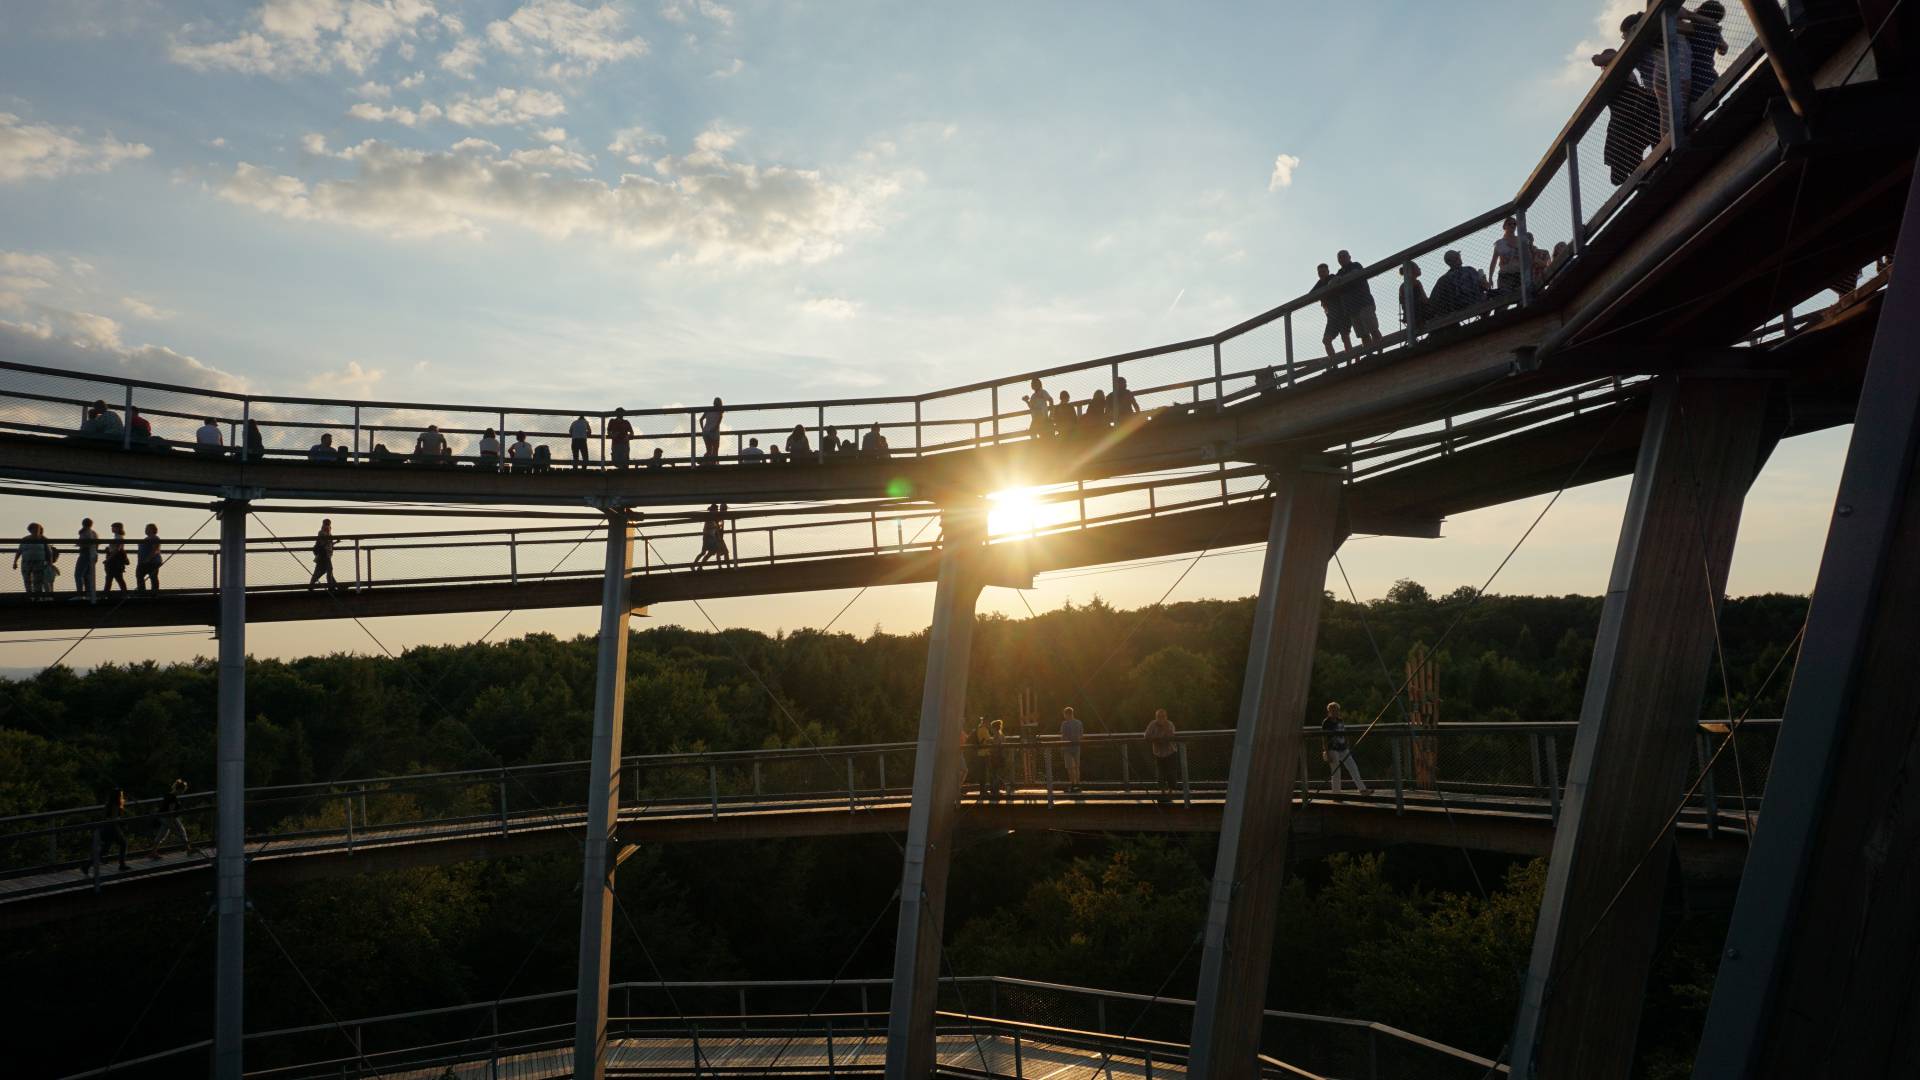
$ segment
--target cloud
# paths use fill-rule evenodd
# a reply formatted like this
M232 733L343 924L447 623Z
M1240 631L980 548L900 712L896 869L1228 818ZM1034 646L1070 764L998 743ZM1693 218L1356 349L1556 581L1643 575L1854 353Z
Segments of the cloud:
M566 113L565 101L557 93L536 89L499 88L490 94L479 96L462 94L450 101L444 108L431 102L422 103L418 108L379 105L371 102L359 102L349 108L346 115L352 118L372 122L393 122L412 127L443 118L462 126L509 126L547 119Z
M163 321L173 318L175 312L160 308L141 298L128 296L121 299L121 305L128 311L137 317L151 321Z
M33 321L17 322L0 319L0 353L17 362L232 392L246 392L246 380L160 345L128 346L122 342L119 325L110 318L86 312L44 310Z
M653 160L651 154L642 152L665 144L664 137L637 126L617 130L607 148L611 152L622 155L623 160L635 165L650 165Z
M1297 156L1282 153L1276 156L1267 190L1271 193L1292 186L1295 171L1302 161Z
M146 158L152 149L144 144L123 142L109 135L93 138L76 129L31 123L12 113L0 112L0 182L58 178L76 174L105 172L126 161Z
M383 100L391 97L392 87L370 80L361 84L355 91L356 95L362 98L372 100Z
M478 38L462 38L447 51L441 55L438 62L440 67L463 77L471 78L474 71L484 60L484 43Z
M645 55L650 47L642 37L624 35L624 15L612 2L591 9L569 0L530 0L505 19L492 22L487 27L487 39L500 50L513 55L528 55L540 61L551 61L546 73L555 78L585 76L603 65Z
M818 317L839 320L850 319L856 316L860 309L860 304L841 297L813 297L802 301L799 307L806 314Z
M586 172L591 171L593 164L590 158L559 145L550 145L536 149L524 149L513 151L509 156L509 160L516 164L539 170L563 169Z
M736 17L732 10L714 0L669 0L660 7L661 18L677 25L687 25L691 20L691 16L695 11L725 29L732 29Z
M358 167L352 178L308 181L243 162L216 191L226 201L292 220L346 225L396 237L483 236L494 226L516 227L558 240L585 235L624 248L667 250L694 263L738 265L821 261L837 253L849 237L879 228L881 212L911 174L869 174L833 180L820 171L749 163L728 158L716 143L732 144L724 133L686 158L664 157L656 165L659 176L628 174L611 184L597 178L552 175L551 168L577 168L570 157L544 156L560 147L503 156L490 143L464 144L446 152L421 151L369 140L339 153Z
M342 370L322 372L307 380L306 389L317 396L333 398L351 398L366 399L372 397L373 388L384 378L384 370L363 368L358 361L349 361Z
M740 58L734 58L727 66L710 72L710 78L729 78L742 72L745 66L744 61Z
M410 90L419 87L425 80L425 72L415 72L399 80L397 84L400 89Z
M360 74L389 47L398 43L404 56L423 29L436 27L441 21L433 0L265 0L251 17L252 28L223 39L197 42L175 38L168 51L172 61L200 71L231 71L248 74L281 75L329 71L337 65ZM183 38L195 37L197 28L189 24L181 30Z
M561 143L566 141L567 133L565 128L556 126L538 130L533 133L534 137L542 141L552 143Z
M1619 26L1628 15L1643 13L1646 9L1645 0L1601 0L1594 19L1595 36L1581 40L1568 51L1558 81L1565 84L1579 85L1591 82L1599 71L1591 65L1591 57L1605 49L1617 47L1621 41Z

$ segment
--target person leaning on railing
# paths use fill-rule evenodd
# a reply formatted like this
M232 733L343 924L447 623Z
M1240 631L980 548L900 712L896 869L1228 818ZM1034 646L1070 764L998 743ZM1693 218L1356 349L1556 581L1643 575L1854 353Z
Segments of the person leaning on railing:
M626 419L624 407L615 409L615 418L606 426L613 466L624 470L630 463L631 445L635 432L631 422ZM585 462L584 439L577 439L575 449L576 466ZM575 422L575 429L581 428L584 419Z
M798 463L812 456L812 450L803 425L795 424L785 441L785 450L791 463Z
M1143 730L1142 737L1146 740L1155 763L1158 785L1158 802L1165 803L1173 796L1178 782L1178 772L1176 730L1165 708L1156 710L1154 718Z
M121 440L124 431L120 417L102 400L97 400L87 411L79 432L82 436L102 439Z
M1420 279L1421 271L1417 263L1409 260L1399 268L1403 280L1399 290L1401 321L1406 327L1410 339L1419 334L1431 313L1432 303Z
M590 459L588 440L591 434L591 426L583 412L569 425L570 450L571 460L575 468L584 468ZM624 409L619 409L616 415L623 418ZM608 426L611 434L611 425Z
M1456 250L1448 250L1442 258L1448 269L1436 282L1429 299L1429 316L1438 319L1469 309L1485 302L1488 296L1478 274L1464 265L1462 255Z

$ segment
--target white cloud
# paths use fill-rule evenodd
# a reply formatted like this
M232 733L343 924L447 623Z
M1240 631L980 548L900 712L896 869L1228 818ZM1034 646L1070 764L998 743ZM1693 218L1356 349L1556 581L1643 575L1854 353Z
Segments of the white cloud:
M587 235L626 248L665 249L693 262L728 264L815 262L835 255L849 237L878 228L882 211L911 173L869 174L834 180L818 171L729 160L714 143L683 158L662 158L658 177L630 174L611 184L595 178L554 175L548 168L577 168L570 157L540 156L559 147L502 156L490 143L464 144L445 152L419 151L370 140L339 154L358 166L353 178L307 181L243 162L218 189L220 198L292 220L348 225L400 238L453 234L480 237L495 225L521 228L555 239Z
M546 73L555 78L589 75L603 65L647 54L649 45L641 36L625 36L623 13L611 2L590 9L570 0L530 0L505 19L492 22L487 27L487 38L500 50L515 55L529 55L541 61L551 60Z
M1294 173L1302 160L1294 155L1282 153L1276 156L1267 190L1271 193L1292 186Z
M1606 49L1618 47L1621 41L1619 26L1626 16L1643 13L1646 9L1645 0L1602 0L1594 19L1595 36L1582 39L1569 50L1559 77L1559 82L1575 85L1591 82L1599 71L1590 63L1593 56Z
M424 29L435 27L440 20L433 0L265 0L249 20L254 27L224 39L196 42L182 39L197 37L197 27L188 24L168 49L171 60L199 71L225 70L249 74L279 75L329 71L337 65L360 74L390 46L399 44L403 54Z
M665 143L664 137L637 126L617 130L607 148L611 152L618 154L628 163L641 166L649 165L653 160L650 150Z
M592 161L583 155L558 145L551 145L540 148L516 150L509 155L509 160L516 164L539 170L565 169L584 172L592 169Z
M12 113L0 112L0 182L55 178L75 174L104 172L123 162L147 157L152 149L144 144L123 142L109 135L93 138L76 129L31 123Z
M556 126L533 132L534 137L542 141L550 143L561 143L566 141L567 135L565 128Z
M333 398L364 399L371 398L374 387L384 378L385 370L363 368L358 361L349 361L342 370L322 372L307 380L306 389L317 396Z
M160 345L126 346L121 340L119 326L112 319L90 313L47 310L31 321L16 322L0 319L0 352L18 362L233 392L246 392L246 380Z
M400 106L385 106L360 101L347 110L348 117L371 122L393 122L411 127L437 119L443 114L440 108L432 103L424 103L418 110Z
M317 133L306 133L301 140L301 146L304 152L316 156L327 156L329 151L324 136Z
M391 97L392 88L384 84L369 80L361 84L355 91L356 95L362 98L372 100L383 100Z
M121 305L136 317L152 321L162 321L174 318L175 312L160 308L141 298L128 296L121 299Z
M399 80L397 85L401 89L410 90L415 89L425 82L425 72L415 72Z
M445 115L450 121L463 126L504 126L551 118L565 114L565 100L551 91L502 87L487 96L477 97L462 95L445 106Z
M711 78L729 78L742 72L745 66L744 61L740 58L735 58L726 66L710 73Z
M347 110L348 117L371 122L392 122L412 127L443 118L462 126L508 126L548 119L566 113L565 100L555 93L537 89L500 88L489 94L478 96L463 94L456 97L444 107L430 102L423 103L416 108L396 105L389 106L366 102L356 103ZM565 138L563 129L549 128L561 132L559 138Z
M695 11L725 29L732 29L736 18L732 10L714 0L668 0L661 6L660 14L666 20L677 25L687 25Z
M841 320L853 318L859 313L860 305L856 302L838 297L813 297L805 300L799 305L802 311L809 315L831 319Z
M213 148L225 148L227 145L227 140L223 137L216 137L207 141L206 145Z
M461 38L450 49L441 55L438 62L440 67L463 77L471 78L474 71L484 60L484 43L478 38Z

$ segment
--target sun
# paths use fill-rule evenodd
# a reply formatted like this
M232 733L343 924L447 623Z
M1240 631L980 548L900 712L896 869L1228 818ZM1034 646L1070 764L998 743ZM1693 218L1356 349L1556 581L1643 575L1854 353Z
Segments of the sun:
M1038 526L1037 516L1042 503L1037 497L1037 488L1015 488L991 493L987 497L989 505L988 528L990 537L1031 532Z

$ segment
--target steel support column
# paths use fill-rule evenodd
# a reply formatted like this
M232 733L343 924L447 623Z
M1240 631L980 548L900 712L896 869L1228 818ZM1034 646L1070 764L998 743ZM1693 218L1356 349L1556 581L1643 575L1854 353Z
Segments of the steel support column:
M1673 843L1665 823L1687 786L1701 698L1714 652L1715 628L1744 498L1766 450L1767 380L1664 377L1654 390L1599 625L1512 1046L1514 1077L1595 1078L1628 1076Z
M633 542L631 518L623 509L610 510L607 537L583 861L583 881L577 991L574 1077L596 1080L604 1075L607 1004L614 894L613 832L617 823L628 640L628 621L633 609L629 574Z
M213 1070L214 1080L238 1080L242 1075L244 937L247 900L245 888L245 800L246 528L249 503L231 499L220 506L220 546L216 764L216 991Z
M943 545L934 605L916 751L912 793L904 855L884 1072L888 1080L923 1080L933 1074L936 1052L934 1024L941 964L944 905L961 784L967 677L976 602L981 588L978 563L986 527L985 508L973 503L943 508Z
M1912 648L1920 633L1920 426L1920 239L1920 174L1915 172L1807 622L1762 807L1762 823L1749 850L1695 1066L1695 1077L1914 1076L1920 1045L1913 1021L1914 979L1920 944L1913 915L1920 892L1920 872L1912 855L1920 841L1920 804L1905 789L1920 770L1920 717L1913 704Z
M1341 472L1295 460L1286 461L1271 475L1274 492L1266 551L1236 729L1209 908L1207 914L1192 1035L1192 1076L1205 1080L1255 1076L1291 806L1292 782L1301 760L1300 736L1329 560L1345 536Z

